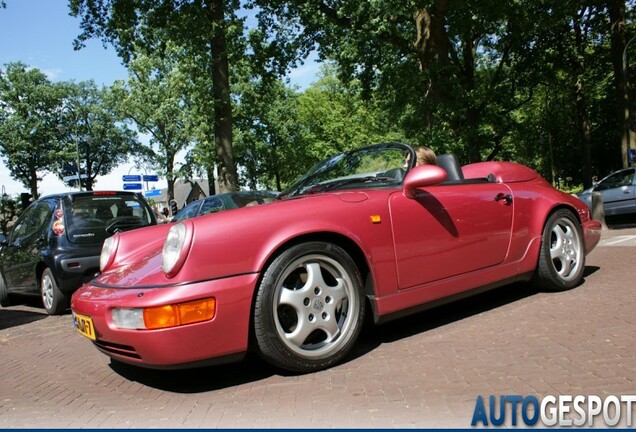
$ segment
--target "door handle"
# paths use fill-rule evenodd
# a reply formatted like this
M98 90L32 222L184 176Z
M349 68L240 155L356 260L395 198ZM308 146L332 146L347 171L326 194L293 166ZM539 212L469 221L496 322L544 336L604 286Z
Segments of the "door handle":
M513 200L512 195L508 194L500 193L495 197L495 201L500 202L500 201L504 201L504 204L508 206L509 205L511 205Z

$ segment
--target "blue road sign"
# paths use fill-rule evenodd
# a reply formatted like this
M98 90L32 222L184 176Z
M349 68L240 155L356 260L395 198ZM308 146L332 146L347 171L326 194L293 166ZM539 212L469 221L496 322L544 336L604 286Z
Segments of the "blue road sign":
M636 163L636 149L630 149L632 148L628 149L628 161L631 165L632 164Z
M158 182L159 180L159 179L158 175L144 175L143 177L143 181L148 182Z
M125 182L138 182L142 180L141 175L123 175L121 179Z
M153 197L157 197L161 195L161 190L159 189L152 189L154 190L149 190L144 192L144 196L148 198Z
M126 190L141 190L142 188L142 184L140 183L124 183L123 185L123 189Z

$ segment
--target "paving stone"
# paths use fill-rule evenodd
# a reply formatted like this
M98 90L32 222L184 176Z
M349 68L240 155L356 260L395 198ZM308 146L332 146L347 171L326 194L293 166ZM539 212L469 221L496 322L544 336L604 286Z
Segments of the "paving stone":
M609 395L636 394L636 297L634 293L634 258L636 254L636 228L604 231L604 240L588 258L585 283L564 293L539 293L520 283L364 331L351 357L332 369L304 375L282 375L255 356L248 356L242 363L187 371L150 371L113 364L73 329L70 315L47 317L36 302L0 309L0 357L3 363L3 377L0 383L0 428L377 428L470 427L477 396L516 394L541 398L547 395Z

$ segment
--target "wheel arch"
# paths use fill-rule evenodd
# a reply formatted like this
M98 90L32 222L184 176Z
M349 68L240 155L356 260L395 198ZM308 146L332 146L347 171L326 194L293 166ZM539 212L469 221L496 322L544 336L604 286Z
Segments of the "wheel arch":
M544 216L541 224L539 233L542 234L548 221L553 214L560 210L567 210L571 212L574 216L579 225L582 223L581 218L577 210L574 206L569 205L565 203L559 203L547 211Z
M557 203L556 205L536 213L536 222L534 225L534 231L533 235L540 239L539 245L541 244L544 231L548 221L552 215L560 210L567 210L573 214L578 224L581 225L581 219L576 208L573 206L566 203ZM538 266L540 254L540 248L538 248L531 258L531 262L535 270Z
M36 264L35 269L35 276L36 286L39 292L40 289L41 291L41 283L43 272L49 267L44 261L40 261ZM53 271L52 274L55 279L55 275ZM58 282L57 279L56 282Z
M277 247L260 266L259 272L259 276L252 294L250 313L250 323L249 330L248 349L252 348L255 342L254 327L254 311L257 291L266 270L278 256L290 248L300 244L314 241L318 241L331 243L340 247L349 254L360 274L363 285L364 295L367 300L374 294L374 285L373 276L364 253L360 246L352 239L340 233L328 231L318 231L320 232L305 233L289 239L277 246Z
M286 250L296 245L314 241L319 241L331 243L337 245L347 252L354 262L362 278L365 295L368 296L373 294L373 286L370 268L364 253L360 246L352 239L340 233L326 231L303 234L289 239L279 245L263 264L260 269L261 276L270 264L282 253Z

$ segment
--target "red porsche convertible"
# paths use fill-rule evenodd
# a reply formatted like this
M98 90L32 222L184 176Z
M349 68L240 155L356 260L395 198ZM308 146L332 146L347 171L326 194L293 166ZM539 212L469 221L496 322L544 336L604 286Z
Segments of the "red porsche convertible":
M105 241L100 261L101 275L78 290L72 297L73 320L78 331L92 340L97 349L118 361L151 368L189 367L238 360L251 348L275 366L295 372L307 372L327 368L343 359L356 341L367 313L379 322L516 281L533 281L540 289L552 291L571 289L582 282L586 256L600 240L601 224L591 219L587 206L577 198L556 190L532 169L510 162L481 162L460 167L454 155L440 155L436 166L404 166L405 156L416 159L410 146L391 142L350 151L321 162L272 203L211 214L173 224L119 233Z

